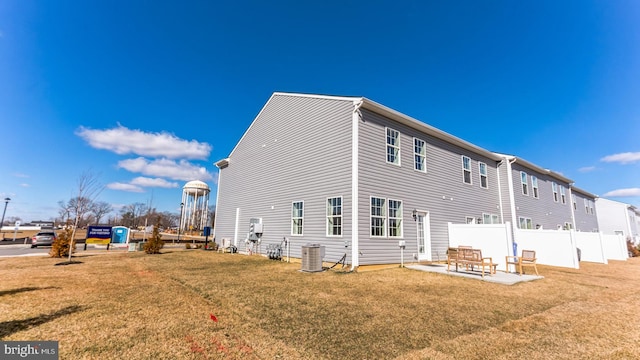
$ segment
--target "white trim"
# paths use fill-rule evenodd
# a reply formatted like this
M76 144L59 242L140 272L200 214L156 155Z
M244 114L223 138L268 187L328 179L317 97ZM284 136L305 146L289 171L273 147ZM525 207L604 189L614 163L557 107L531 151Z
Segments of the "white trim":
M386 163L391 164L398 166L401 166L401 134L399 131L389 127L385 127L385 157ZM389 147L396 149L397 147L397 162L389 162L389 155L388 151ZM388 141L389 135L389 131L397 133L397 145L390 145Z
M221 178L221 171L219 168L218 173L217 187L216 196L216 202L215 204L216 208L216 212L218 211L219 205L220 188ZM214 224L212 233L213 239L215 239L217 226L216 227L217 221L214 221Z
M558 190L558 184L555 182L551 182L552 192L552 197L553 201L557 203L560 200Z
M538 180L537 176L533 175L530 175L531 181L531 194L532 198L537 199L539 199L539 187ZM534 184L535 182L535 186Z
M291 228L290 235L295 237L304 235L304 217L305 213L304 206L304 200L300 200L298 201L292 201L291 206ZM296 204L297 203L302 203L302 217L294 217L293 211L294 209L294 204ZM293 224L294 219L301 219L302 223L301 224L301 233L299 234L294 234L294 222Z
M369 197L369 221L368 232L370 237L379 239L383 238L387 238L387 222L386 224L387 218L387 199L383 197L379 197L371 195ZM374 217L371 212L372 206L372 199L379 199L384 201L382 206L382 210L383 214L380 216L376 215L375 218L382 218L383 222L382 227L383 235L373 235L371 229L372 231L372 225L371 221Z
M574 195L571 187L569 187L569 197L571 200L570 206L573 229L577 229L576 223L577 225L575 213L574 203L576 205L575 207L577 207L577 205L576 201L577 201L575 194Z
M361 117L361 114L359 109L362 104L362 99L354 100L354 110L352 114L352 178L351 201L351 207L352 211L351 218L352 225L351 226L351 252L352 250L351 259L351 270L356 269L359 265L359 182L359 163L358 159L359 155L359 125Z
M489 189L488 176L488 167L486 163L482 162L478 162L479 182L479 184L480 188L485 189ZM483 164L485 169L485 173L483 176L481 169ZM486 186L482 186L482 180L484 176Z
M412 141L413 148L414 166L414 170L417 171L425 173L427 172L426 155L426 145L427 145L426 141L419 138L413 137L413 143ZM418 164L416 161L416 156L421 156L422 158L422 169L417 169L416 166ZM422 142L422 154L416 152L416 141L418 141Z
M564 205L567 203L566 189L563 185L559 185L560 193L560 203Z
M340 238L344 235L344 199L342 195L339 196L327 197L325 203L325 219L326 223L325 230L327 237L336 238ZM336 235L330 234L329 229L329 217L340 217L340 234ZM331 199L337 199L340 199L340 216L334 215L329 215L328 210L329 210L328 205L328 201Z
M423 217L424 253L422 257L419 251L419 243L415 244L418 246L417 251L418 249L418 260L432 261L431 239L430 222L430 212L426 211L417 210L417 213ZM416 219L416 233L418 237L418 222ZM416 242L418 239L416 236Z
M529 196L529 192L528 175L525 171L520 171L520 177L521 191L522 195L527 196ZM524 178L523 176L524 174Z
M463 176L463 184L469 185L473 185L472 174L472 162L471 157L465 155L461 155L461 161ZM466 158L469 159L469 169L467 170L465 167L465 163L464 159ZM465 180L465 171L469 172L469 180L468 184Z
M387 198L386 202L387 212L386 211L387 217L387 237L391 239L400 239L404 238L404 233L403 229L404 225L404 202L401 200ZM390 216L390 208L389 204L391 201L398 202L400 205L399 212L400 210L400 217L393 217L395 220L399 219L400 221L399 231L400 235L391 235L391 230L390 226L392 217Z
M237 246L238 242L238 237L240 212L240 207L236 208L235 228L234 231L234 246L238 247Z

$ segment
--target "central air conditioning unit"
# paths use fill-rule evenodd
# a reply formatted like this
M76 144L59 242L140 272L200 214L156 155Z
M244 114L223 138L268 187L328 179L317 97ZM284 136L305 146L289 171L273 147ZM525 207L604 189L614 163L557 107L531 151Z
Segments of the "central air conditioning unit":
M318 244L309 244L302 246L302 255L301 259L302 265L301 270L307 272L318 272L322 271L322 258L324 257L324 253L325 247Z

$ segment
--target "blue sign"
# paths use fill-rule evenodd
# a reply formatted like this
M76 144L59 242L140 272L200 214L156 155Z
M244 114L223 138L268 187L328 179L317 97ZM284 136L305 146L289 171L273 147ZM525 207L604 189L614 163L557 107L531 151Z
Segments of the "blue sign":
M89 226L87 231L86 244L107 244L111 241L112 231L112 226Z

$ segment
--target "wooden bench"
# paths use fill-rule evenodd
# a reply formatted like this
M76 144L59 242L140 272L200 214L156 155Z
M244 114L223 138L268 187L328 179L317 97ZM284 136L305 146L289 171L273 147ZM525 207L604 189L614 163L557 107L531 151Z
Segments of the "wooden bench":
M485 271L485 267L488 267L489 271L489 275L495 274L497 265L493 263L491 257L483 257L480 249L475 249L465 246L458 247L449 247L447 254L447 271L450 271L451 264L455 264L455 269L457 273L460 266L464 265L467 272L470 267L473 272L474 266L477 266L481 268L481 275L484 279Z
M510 264L516 266L516 270L521 276L523 273L523 266L533 266L533 267L537 276L538 274L539 276L536 264L536 252L532 250L522 250L522 256L506 256L506 265L508 270Z

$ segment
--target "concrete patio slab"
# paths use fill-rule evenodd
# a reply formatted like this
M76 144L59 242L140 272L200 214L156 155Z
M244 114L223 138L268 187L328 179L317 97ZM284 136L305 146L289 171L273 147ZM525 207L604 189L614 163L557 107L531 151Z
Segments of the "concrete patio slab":
M513 285L519 283L542 279L545 277L541 276L531 275L525 274L520 276L516 273L509 273L501 271L497 271L496 274L491 275L485 274L484 279L481 275L481 271L468 271L464 270L456 271L452 267L451 271L447 271L447 265L439 264L429 264L427 265L414 264L404 266L409 269L427 272L429 272L478 280L506 285Z

